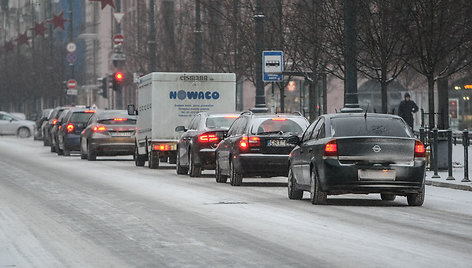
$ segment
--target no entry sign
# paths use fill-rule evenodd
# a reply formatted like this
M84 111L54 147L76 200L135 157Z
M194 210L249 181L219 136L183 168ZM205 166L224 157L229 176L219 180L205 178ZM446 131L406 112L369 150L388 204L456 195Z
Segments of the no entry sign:
M114 36L113 41L114 44L117 45L123 44L124 40L124 36L122 34L118 34Z
M67 88L70 89L75 89L77 86L77 81L73 79L71 79L67 81Z

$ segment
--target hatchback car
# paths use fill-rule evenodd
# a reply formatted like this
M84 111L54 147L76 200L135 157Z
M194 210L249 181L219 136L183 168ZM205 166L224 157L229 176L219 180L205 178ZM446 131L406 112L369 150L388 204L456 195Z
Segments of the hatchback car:
M100 111L93 115L89 120L86 127L80 136L80 149L81 159L87 159L90 161L95 161L97 156L133 155L136 147L135 142L136 120L136 116L128 115L127 110L107 110L105 111Z
M82 131L85 127L90 118L96 111L85 108L71 108L65 115L61 122L57 132L57 137L56 152L61 155L69 156L71 151L80 151L80 136Z
M43 133L42 131L43 125L47 124L48 118L51 113L52 113L53 109L43 109L41 112L41 113L35 122L34 133L34 140L43 140Z
M367 114L359 113L345 114L336 114L324 115L310 125L301 138L294 136L289 138L289 142L298 145L290 154L289 162L290 168L288 176L288 195L290 199L302 199L303 191L307 191L311 193L310 199L313 204L320 204L325 203L328 195L346 194L348 193L361 194L380 193L381 199L391 201L395 199L396 195L406 196L409 206L420 206L424 203L425 188L424 184L425 172L425 147L414 135L404 120L397 116L384 114Z
M222 183L226 182L229 176L231 185L238 186L242 184L243 177L258 176L266 177L287 176L288 170L288 160L289 154L295 145L287 143L287 138L293 135L301 135L309 124L306 118L300 115L290 114L271 114L247 112L242 114L231 126L225 139L219 143L216 152L216 164L215 173L217 182Z
M240 114L214 114L203 112L195 115L186 129L184 126L179 126L174 129L178 132L184 132L179 141L177 147L177 153L176 168L177 174L188 174L192 177L196 177L201 175L201 171L215 169L215 153L218 143L222 140L224 135L228 130L231 125Z
M0 135L17 135L18 137L25 138L29 137L33 134L35 122L34 121L26 120L19 118L12 114L5 112L0 112Z
M53 141L51 133L54 126L56 125L61 114L64 110L69 109L68 107L64 107L61 106L54 108L50 115L48 116L47 123L42 125L42 130L43 142L44 146L50 146L51 146L51 148L51 152L55 152L55 145L54 147L50 145L52 145Z

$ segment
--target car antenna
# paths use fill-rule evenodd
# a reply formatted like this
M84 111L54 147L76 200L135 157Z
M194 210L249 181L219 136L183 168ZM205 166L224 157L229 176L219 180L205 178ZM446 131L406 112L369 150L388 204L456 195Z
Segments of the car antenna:
M367 118L367 114L369 107L370 103L369 102L366 110L364 116L365 120Z

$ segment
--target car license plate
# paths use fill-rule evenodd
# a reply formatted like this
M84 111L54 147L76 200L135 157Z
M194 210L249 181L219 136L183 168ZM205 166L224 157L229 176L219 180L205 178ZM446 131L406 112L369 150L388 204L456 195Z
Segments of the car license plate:
M396 173L395 170L391 170L387 169L379 170L359 169L358 172L358 176L359 180L395 180Z
M273 147L283 147L287 146L286 140L268 140L268 141L267 145Z
M131 136L131 133L129 132L112 132L111 135L115 137L127 137Z

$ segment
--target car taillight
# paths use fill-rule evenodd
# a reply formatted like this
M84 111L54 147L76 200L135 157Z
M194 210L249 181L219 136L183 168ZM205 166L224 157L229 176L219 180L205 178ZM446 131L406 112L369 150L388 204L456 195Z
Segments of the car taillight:
M199 142L203 143L214 142L218 141L220 139L215 135L217 134L211 133L204 133L198 137Z
M107 130L105 126L95 126L92 128L93 132L103 132Z
M288 119L286 118L280 117L276 117L271 119L273 120L271 121L285 121Z
M337 141L335 140L331 140L333 141L329 141L325 146L325 149L323 155L323 156L328 157L337 157L338 155L337 145Z
M167 144L155 144L154 146L153 144L153 149L157 151L167 151L171 150L171 146Z
M248 137L247 136L243 136L240 141L239 144L240 149L246 149L249 147L256 147L260 146L260 138L256 136L252 136Z
M127 118L115 118L112 120L117 121L127 121Z
M73 124L69 124L65 127L67 128L67 132L69 132L69 133L74 131L74 125Z
M426 151L424 146L422 142L418 140L416 140L415 143L415 148L414 157L417 158L425 158L426 156Z
M256 136L251 136L248 138L249 146L253 147L251 146L260 146L260 138Z
M97 111L93 110L85 110L84 113L94 113Z
M52 122L53 126L54 125L57 123L57 119L54 119Z

